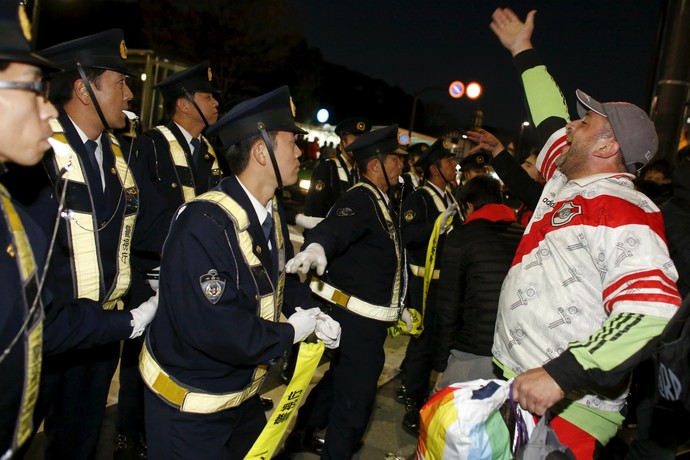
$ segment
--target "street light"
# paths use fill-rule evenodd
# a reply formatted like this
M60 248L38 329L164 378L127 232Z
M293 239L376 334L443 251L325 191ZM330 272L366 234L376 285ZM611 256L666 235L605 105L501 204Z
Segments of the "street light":
M479 98L482 92L482 88L480 84L476 82L472 82L467 85L466 92L468 98L473 100Z

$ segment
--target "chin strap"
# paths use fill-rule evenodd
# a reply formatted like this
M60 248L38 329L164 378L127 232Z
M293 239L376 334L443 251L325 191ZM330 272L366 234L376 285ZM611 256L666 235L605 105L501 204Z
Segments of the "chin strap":
M80 62L77 62L77 69L79 73L81 78L84 83L87 90L105 130L111 130L106 120L93 90L88 79L84 70Z
M197 104L194 100L193 96L187 89L183 87L182 90L183 92L187 98L189 100L200 116L205 125L205 129L209 127L209 124L207 120L201 110Z
M268 151L269 155L275 174L278 184L277 189L283 189L283 184L280 172L275 155L273 149L273 145L266 131L265 126L262 122L257 123L257 127L263 139Z

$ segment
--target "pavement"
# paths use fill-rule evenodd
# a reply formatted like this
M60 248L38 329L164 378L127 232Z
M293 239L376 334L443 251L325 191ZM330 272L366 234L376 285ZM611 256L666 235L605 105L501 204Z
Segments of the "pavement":
M371 421L363 441L363 448L352 458L356 460L408 460L414 458L417 440L401 428L401 420L405 413L404 406L395 401L395 392L400 385L399 366L403 358L409 337L387 338L385 345L386 361L378 383L378 391ZM97 453L95 460L113 460L113 451L117 410L117 399L119 388L119 368L112 382ZM280 379L280 362L271 368L262 388L262 396L270 396L276 405L286 388ZM40 429L33 441L25 459L30 460L40 460L44 459L45 437ZM309 385L309 391L316 384L330 364L323 358ZM304 452L292 456L293 460L310 460L319 459L317 455ZM290 425L279 445L281 447L296 418L296 414L292 419ZM272 414L272 410L266 412L267 419Z

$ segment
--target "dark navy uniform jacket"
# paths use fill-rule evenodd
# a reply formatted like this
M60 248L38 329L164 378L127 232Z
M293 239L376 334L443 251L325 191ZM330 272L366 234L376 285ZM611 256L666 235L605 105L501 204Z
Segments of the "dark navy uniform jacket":
M196 164L192 159L189 144L176 123L170 121L166 126L173 134L185 153L190 169L178 168L173 162L170 152L170 144L158 129L150 129L136 139L137 155L131 161L136 164L133 169L138 184L143 184L142 193L155 192L154 200L160 200L167 209L171 218L177 208L185 202L180 179L191 173L196 196L207 191L218 183L222 177L211 173L214 160L205 142L201 142L200 149L196 156ZM160 258L159 254L162 249L162 240L161 247L153 251L142 251L135 248L132 259L133 273L132 286L129 295L130 306L136 307L154 293L145 282L145 273L160 265Z
M435 222L441 212L439 212L432 196L421 187L411 193L403 203L402 210L402 227L403 243L407 250L408 263L424 267L426 260L426 252ZM441 253L445 234L439 237L436 258L436 266L440 268ZM427 186L448 206L450 198L445 200L431 184Z
M433 198L427 191L420 186L407 197L402 206L402 226L403 242L407 250L407 263L425 268L428 245L433 231L434 224L440 213L437 208ZM423 300L424 278L409 274L409 307L414 308L421 312L423 308ZM444 243L446 234L439 235L436 251L435 269L440 269ZM440 197L442 202L449 203L450 198L444 199L431 184L427 184L434 195ZM435 285L438 280L432 280L429 292L430 298L435 296ZM433 308L433 302L427 304Z
M304 210L304 214L308 216L321 217L325 217L331 207L341 195L343 195L350 187L356 183L354 169L348 173L348 181L342 181L339 176L336 161L344 168L347 173L347 165L340 152L334 159L325 159L319 162L312 173L310 187L305 201Z
M294 329L289 323L268 321L260 318L257 297L257 287L240 249L232 221L221 207L213 203L201 201L193 201L184 205L173 220L163 253L160 277L160 297L158 310L149 330L150 350L162 368L184 384L207 391L223 393L239 390L249 383L255 366L270 363L293 345ZM251 236L253 251L267 271L274 286L277 282L277 255L275 239L271 253L251 201L235 176L224 179L214 190L224 191L246 211L250 224L248 231ZM320 305L312 298L310 290L293 275L288 275L285 282L283 308L287 317L294 312L295 307L311 308ZM224 284L223 292L215 304L202 291L202 278L214 269ZM284 214L280 209L283 236L286 250L286 261L293 257L293 251Z
M106 295L113 283L117 268L117 254L125 208L127 200L118 177L114 170L114 157L105 135L101 137L103 149L103 166L106 182L106 193L93 193L98 225L103 227L98 229L98 246L103 268L100 289L100 302L107 300ZM149 251L160 251L167 232L172 212L164 210L156 193L151 193L144 190L149 185L139 180L138 210L132 242L133 247ZM69 238L65 221L61 220L55 247L48 276L48 285L60 303L68 302L76 297L69 249ZM27 206L27 210L43 230L45 235L50 235L53 230L54 218L58 211L58 204L52 184L46 184L35 201ZM96 174L86 156L86 150L74 126L65 113L60 110L59 119L65 131L65 135L69 143L78 155L84 159L84 167L91 190L101 186ZM67 190L66 207L74 206L79 208L90 207L89 195L82 190L73 188ZM53 152L49 150L44 161L44 166L38 165L39 171L45 167L54 180L57 173L54 169L52 157ZM128 154L127 148L122 146L123 156ZM47 178L45 172L41 175L45 184Z
M377 203L377 198L369 189L360 186L350 190L337 200L325 219L307 234L303 248L312 243L317 243L324 247L328 262L328 272L323 278L330 284L349 295L353 295L369 303L386 306L390 304L397 263L397 259L394 242L389 232L388 225ZM364 177L361 182L370 184L379 193L378 189ZM396 227L395 232L400 233Z
M139 169L144 178L153 184L159 193L173 210L177 209L184 201L181 184L179 183L178 174L182 175L186 172L179 168L177 172L170 153L170 145L162 133L156 129L149 129L137 140ZM221 177L212 174L213 156L208 152L208 148L205 142L201 142L200 151L196 155L196 163L192 159L192 155L189 144L177 124L170 120L166 126L173 134L184 151L192 172L196 195L206 192L220 181Z
M99 303L86 299L82 299L59 305L51 302L52 296L49 291L43 289L42 296L45 312L43 336L43 350L46 355L56 354L73 348L87 348L91 346L127 338L132 333L131 316L128 312L105 312ZM5 452L9 446L22 396L26 358L26 350L21 337L0 365L0 412L0 451ZM27 316L29 306L25 305L16 259L3 250L0 256L0 278L2 282L2 295L0 295L0 349L4 351L18 332ZM47 243L43 233L21 207L21 204L12 201L19 215L33 251L37 268L40 274L44 265L47 248ZM12 240L4 217L0 212L0 247L7 248Z

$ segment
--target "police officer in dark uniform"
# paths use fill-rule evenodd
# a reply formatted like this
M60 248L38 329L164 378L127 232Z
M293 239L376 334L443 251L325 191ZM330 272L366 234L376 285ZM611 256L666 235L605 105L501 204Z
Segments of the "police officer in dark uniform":
M371 131L371 121L361 117L350 117L340 122L335 128L335 134L339 136L340 140L335 158L325 158L316 165L311 177L310 186L306 198L302 217L298 214L295 220L298 225L303 225L304 216L323 218L338 198L358 181L358 174L351 153L347 151L347 147L361 135ZM291 351L286 354L281 375L282 380L287 383L290 379L294 370L297 348L293 347ZM309 221L309 227L305 227L305 234L316 224Z
M408 154L406 170L403 174L402 177L404 184L402 200L404 201L413 191L424 184L423 170L415 164L420 157L429 147L428 143L418 142L408 147Z
M18 456L22 457L29 445L27 441L41 423L46 405L55 395L51 392L56 375L52 372L54 364L81 354L72 349L84 349L101 344L110 343L117 347L119 340L140 335L155 313L156 301L146 302L132 312L104 311L101 301L90 298L65 295L64 291L72 287L71 281L65 281L61 276L71 265L65 261L64 234L59 234L51 270L44 285L39 281L48 244L45 238L51 236L57 214L57 203L45 192L39 196L50 198L47 203L38 203L28 209L30 219L2 188L2 214L4 224L0 224L0 234L8 257L0 262L0 274L12 289L5 289L0 310L10 318L2 324L16 324L17 328L3 327L3 333L12 333L12 337L2 337L3 356L0 360L0 370L15 377L2 381L11 384L0 391L0 450L5 458L11 457L22 444ZM29 52L30 26L21 5L13 2L3 2L0 11L3 34L0 44L0 108L9 103L13 110L2 110L2 124L7 127L19 124L10 138L0 138L0 161L11 162L30 167L40 161L45 151L52 145L54 150L47 155L46 162L58 156L64 163L54 188L67 207L62 215L78 220L79 204L75 197L80 187L72 182L85 182L83 160L66 144L64 135L54 135L48 144L48 138L52 132L49 122L56 123L57 111L47 99L47 82L41 79L41 69L58 70L58 65ZM32 186L39 187L45 177L44 167L17 169L24 177L33 177ZM76 451L56 455L61 458L89 458ZM36 400L39 384L38 374L42 360L44 366L40 384L40 401ZM58 423L73 426L75 417L59 418ZM89 433L73 432L81 445ZM6 102L5 97L12 94L22 97ZM46 421L46 432L50 436L53 426ZM91 404L84 394L80 404ZM87 265L90 261L82 257L79 262ZM47 224L42 229L33 221ZM89 290L88 282L78 286ZM19 184L9 181L14 185L26 187L26 182ZM80 220L81 225L89 226L85 220ZM45 355L41 360L41 344Z
M319 310L317 302L295 276L286 276L285 261L293 254L284 213L275 197L276 189L296 182L301 153L294 141L296 134L305 132L294 123L294 109L288 88L284 86L271 92L238 104L208 131L228 150L224 153L234 175L226 178L214 189L183 205L173 219L163 252L160 274L160 309L150 328L140 362L140 370L145 383L145 413L149 459L239 459L245 456L265 425L266 419L258 394L268 366L287 349L313 332L320 338L320 325L335 322ZM288 322L279 322L281 308L285 309Z
M172 214L180 205L209 190L220 182L222 175L217 156L212 146L202 133L209 126L215 124L218 119L218 102L214 96L218 91L213 85L213 76L209 61L205 61L182 71L174 73L154 86L163 96L164 106L169 122L146 131L138 139L138 152L134 161L138 181L150 183ZM141 341L128 341L123 344L120 362L120 387L118 401L117 433L115 439L115 460L145 455L144 435L143 386L138 369ZM153 271L151 275L155 279L160 262L160 249L149 252L134 251L132 259L132 282L127 297L127 305L136 306L155 293L146 280L146 273Z
M429 392L432 364L431 360L436 291L440 270L434 269L425 301L424 291L425 267L429 245L434 245L436 266L440 266L443 244L446 234L452 226L453 217L458 211L458 205L450 187L455 180L456 168L457 164L444 139L439 139L422 153L415 165L423 170L424 184L412 193L403 203L403 222L402 227L403 243L407 251L409 271L409 302L407 306L424 314L423 319L424 329L419 336L410 338L403 363L403 391L405 395L406 413L402 423L406 430L416 436L419 431L419 410L426 400ZM431 240L436 219L443 214L440 235L436 241Z
M335 134L339 136L340 140L338 147L338 153L334 159L325 159L318 164L312 173L310 187L306 197L304 212L305 216L325 217L329 210L338 198L357 182L357 173L353 159L347 148L350 144L358 139L363 134L371 131L371 122L363 117L351 117L340 122L335 128Z
M121 29L107 31L56 45L39 53L57 64L64 71L51 77L50 99L58 108L59 116L51 125L56 147L44 158L42 167L33 169L38 175L36 184L46 184L28 210L47 236L52 234L61 199L65 204L46 283L58 305L81 301L83 308L119 315L130 280L130 247L160 247L170 218L162 215L156 208L157 203L146 203L128 163L127 153L108 130L124 128L126 124L124 112L132 95L125 81L127 50ZM44 415L47 440L46 457L51 458L91 459L95 454L110 385L119 358L119 341L45 358L40 395L36 408L37 426ZM154 295L146 304L151 304L149 315L154 315L157 299ZM143 310L136 309L131 312L136 316Z
M462 183L464 184L474 177L481 175L485 175L489 173L489 168L491 168L491 155L482 151L480 151L462 158L459 163L462 176Z
M215 124L219 117L218 107L219 103L214 96L219 92L213 85L213 76L209 61L205 61L187 69L173 74L154 86L163 96L165 112L170 121L166 124L157 126L145 132L139 140L138 158L147 179L153 182L161 195L167 200L170 207L175 208L212 188L220 182L222 175L216 152L203 134L204 130Z
M399 231L390 210L391 202L387 194L402 172L403 162L400 156L408 153L398 147L398 125L393 125L363 135L349 146L361 175L360 182L338 199L322 222L307 234L303 249L287 266L287 271L307 274L314 266L319 277L311 278L310 286L315 294L329 303L331 316L342 326L341 344L331 361L331 367L310 394L299 414L295 429L286 443L286 452L313 448L313 432L327 427L322 457L332 459L350 459L359 446L371 414L377 389L377 381L384 364L384 344L389 326L400 318L399 304L403 281L402 248Z

